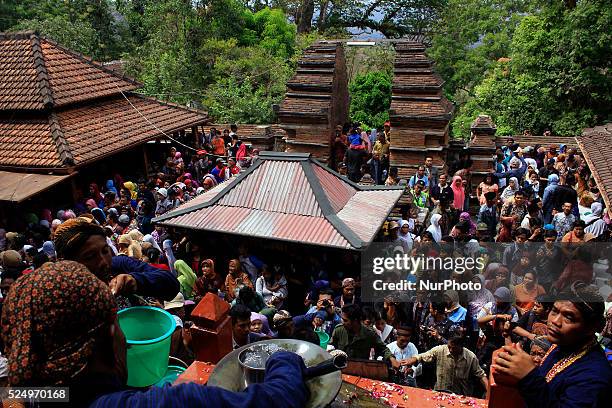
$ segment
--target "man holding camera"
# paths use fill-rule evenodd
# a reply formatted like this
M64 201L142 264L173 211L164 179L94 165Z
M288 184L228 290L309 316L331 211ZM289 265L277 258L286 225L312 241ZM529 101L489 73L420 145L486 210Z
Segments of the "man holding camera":
M326 314L326 318L323 323L322 328L325 332L331 336L336 326L342 323L342 319L338 314L334 305L333 290L329 289L325 289L320 291L318 300L316 306L312 306L308 311L305 317L311 322L314 318L314 314L320 311L324 311Z

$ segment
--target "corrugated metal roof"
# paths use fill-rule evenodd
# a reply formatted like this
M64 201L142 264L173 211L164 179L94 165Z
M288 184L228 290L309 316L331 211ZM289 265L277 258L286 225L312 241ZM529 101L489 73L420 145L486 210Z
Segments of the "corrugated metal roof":
M322 213L308 181L303 173L300 162L294 161L265 161L265 162L221 199L219 204L224 205L251 208L270 211L321 217Z
M337 174L329 172L307 155L301 156L280 153L262 155L254 165L237 177L210 190L154 221L166 225L191 229L212 231L342 248L361 248L370 243L403 191L394 188L373 190L359 186L355 186Z
M335 212L339 212L355 193L358 191L345 181L317 165L313 165L315 173L323 188L323 189Z
M338 217L350 227L364 242L369 243L375 236L388 214L402 194L402 190L379 191L361 191L356 193L347 203L342 210L338 213Z
M350 244L325 218L265 211L245 208L214 205L167 220L163 223L177 227L220 232L291 241L309 244L330 246L344 248L351 248Z
M219 184L218 185L203 193L186 202L179 207L173 210L166 213L168 215L174 214L180 211L183 211L206 203L211 200L226 187L234 183L238 178L233 177L228 180Z

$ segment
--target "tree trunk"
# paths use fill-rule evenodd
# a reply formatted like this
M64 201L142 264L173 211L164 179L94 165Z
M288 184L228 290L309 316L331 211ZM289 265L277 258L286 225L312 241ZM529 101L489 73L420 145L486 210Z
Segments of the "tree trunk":
M314 13L315 3L314 5L314 0L303 0L301 3L299 12L298 17L299 17L297 22L298 28L298 33L306 33L311 31L312 25L312 20Z
M321 4L320 9L320 13L318 19L317 25L319 32L323 32L325 29L325 22L327 15L327 11L329 4L329 0L324 0Z

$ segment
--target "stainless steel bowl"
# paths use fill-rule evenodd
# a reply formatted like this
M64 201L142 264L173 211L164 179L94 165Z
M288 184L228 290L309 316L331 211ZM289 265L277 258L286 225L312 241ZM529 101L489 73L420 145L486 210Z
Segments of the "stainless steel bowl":
M266 362L273 352L284 350L273 344L261 344L264 342L258 342L247 347L238 354L238 361L240 366L247 386L251 384L260 383L264 381ZM249 358L254 356L259 357L253 360L258 361L257 368L249 360Z
M283 340L273 339L247 345L233 351L220 360L211 374L207 384L236 392L242 392L247 386L247 380L239 359L240 354L245 350L255 345L274 344L288 351L295 352L304 359L306 366L314 366L331 358L330 354L317 345L307 342L296 340ZM307 380L306 384L310 392L310 397L306 405L307 408L323 408L330 404L339 392L342 382L341 373L339 371Z

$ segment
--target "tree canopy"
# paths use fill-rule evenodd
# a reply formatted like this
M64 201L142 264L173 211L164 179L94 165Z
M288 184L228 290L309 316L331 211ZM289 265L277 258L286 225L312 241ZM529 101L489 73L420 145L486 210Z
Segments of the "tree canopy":
M555 134L576 135L584 128L612 120L611 36L612 10L610 0L552 1L543 0L44 0L0 0L0 31L34 29L68 47L102 61L124 59L127 72L143 83L142 92L163 99L208 109L213 118L220 121L260 123L274 121L273 106L281 101L302 51L318 38L348 37L362 30L391 38L418 36L431 46L427 51L445 82L444 93L458 107L451 127L455 137L468 137L470 124L479 113L491 114L500 134L520 133L526 128L537 134L548 128ZM352 118L368 127L381 125L386 118L390 97L393 53L383 47L368 51L347 49L346 54L349 68Z
M583 128L611 120L612 79L610 71L612 48L610 29L612 22L612 11L608 0L584 0L571 7L563 3L543 5L531 13L516 12L506 20L509 24L490 36L491 42L481 40L480 44L468 49L453 45L453 51L443 55L451 44L443 38L435 40L432 54L447 82L447 94L459 104L459 111L453 123L454 134L459 137L468 135L470 122L480 113L490 114L497 125L499 134L517 134L528 128L535 134L542 134L547 128L555 134L572 136L579 134Z

